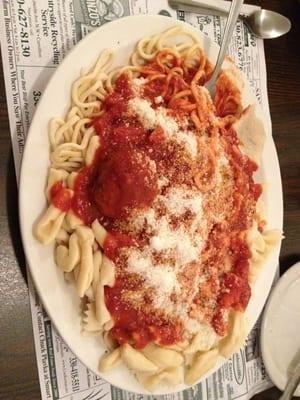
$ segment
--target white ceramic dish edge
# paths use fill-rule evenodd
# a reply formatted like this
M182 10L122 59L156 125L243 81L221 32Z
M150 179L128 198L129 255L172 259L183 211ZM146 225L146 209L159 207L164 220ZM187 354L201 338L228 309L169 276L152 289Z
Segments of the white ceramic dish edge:
M297 262L282 275L271 292L264 311L261 326L261 333L260 338L262 354L266 369L272 381L279 389L283 391L286 384L289 365L294 356L299 356L299 348L300 318L299 308L300 302L300 262ZM300 396L300 384L299 384L293 396ZM293 301L293 304L286 304L286 301Z

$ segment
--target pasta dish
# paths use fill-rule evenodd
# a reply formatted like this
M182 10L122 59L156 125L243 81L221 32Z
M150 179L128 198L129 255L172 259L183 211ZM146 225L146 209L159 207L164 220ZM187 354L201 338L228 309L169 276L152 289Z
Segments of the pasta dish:
M265 230L266 223L261 204L262 185L254 180L263 144L263 127L255 115L255 105L242 106L243 77L229 57L217 81L215 96L211 97L204 85L211 75L212 67L195 34L178 25L166 31L140 40L127 65L113 70L114 52L108 49L102 52L94 66L79 77L72 86L71 105L65 118L54 118L49 122L50 166L46 192L48 207L34 227L34 235L43 244L55 243L54 259L68 281L74 284L82 302L82 332L102 338L108 351L99 361L99 370L104 372L124 362L143 386L152 391L159 384L175 385L184 382L191 385L212 368L220 356L228 357L244 343L247 332L244 313L251 296L251 286L270 248L279 237L278 232Z

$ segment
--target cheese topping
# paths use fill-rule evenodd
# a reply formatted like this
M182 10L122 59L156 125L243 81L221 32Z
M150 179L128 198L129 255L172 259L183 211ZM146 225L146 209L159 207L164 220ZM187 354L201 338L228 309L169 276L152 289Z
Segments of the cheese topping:
M125 289L126 301L135 308L146 307L152 312L162 312L167 318L180 320L184 324L186 339L200 332L203 337L200 348L208 348L220 338L210 324L217 306L217 295L220 285L218 266L212 263L208 265L202 259L202 252L210 246L210 235L216 225L232 215L233 209L231 194L235 184L231 165L223 143L220 137L215 138L215 153L212 159L210 137L206 132L192 131L186 119L179 120L170 115L163 104L164 100L161 96L155 97L152 102L141 97L142 88L145 82L142 78L133 80L134 96L128 100L127 115L137 119L149 136L159 127L165 135L149 149L150 161L146 158L149 169L156 177L158 192L151 204L143 208L132 208L120 229L137 238L139 245L120 248L120 273L128 274L139 282L136 290ZM195 171L204 172L200 179L204 186L203 191L198 185L195 179ZM205 190L206 181L214 182L209 191ZM160 146L159 157L155 156L156 146ZM140 151L133 148L133 152ZM213 247L214 252L219 251Z
M129 107L129 111L136 115L139 119L144 128L148 130L153 130L158 126L162 128L166 136L166 140L174 140L178 143L184 146L191 156L195 158L197 154L197 142L195 134L191 131L185 131L181 129L175 119L167 115L166 109L162 107L158 107L157 109L153 109L149 101L138 97L133 97L135 98L129 100L128 107Z

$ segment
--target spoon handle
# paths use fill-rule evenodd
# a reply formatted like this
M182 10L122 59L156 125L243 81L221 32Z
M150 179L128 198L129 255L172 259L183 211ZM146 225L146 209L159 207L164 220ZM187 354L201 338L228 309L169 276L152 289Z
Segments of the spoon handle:
M227 2L223 5L217 4L216 5L211 2L206 2L191 0L168 0L169 6L174 9L179 10L183 10L188 12L205 13L209 12L209 14L217 15L222 16L228 16L229 11L231 3Z
M279 399L280 400L290 400L292 397L297 387L300 382L300 362L299 362L294 370L292 375L288 381L286 385L285 389L282 395Z
M213 94L215 86L215 83L222 65L228 45L231 39L234 28L239 15L240 10L244 0L232 0L231 6L229 12L222 41L215 68L211 77L205 85L211 94Z
M230 9L230 2L226 1L220 2L220 0L209 0L204 1L198 0L167 0L170 7L176 10L180 10L194 13L212 15L223 16L227 17ZM239 17L244 17L251 13L251 8L249 8L247 12L241 11ZM253 11L259 7L247 5L249 7L253 7Z

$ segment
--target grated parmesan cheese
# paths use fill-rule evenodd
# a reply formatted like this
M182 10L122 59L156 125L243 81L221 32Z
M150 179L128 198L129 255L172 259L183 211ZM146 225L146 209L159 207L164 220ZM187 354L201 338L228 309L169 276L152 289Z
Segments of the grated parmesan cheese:
M159 197L166 207L169 212L177 216L181 215L188 210L197 215L198 218L202 216L202 194L198 191L188 189L181 187L175 187L168 191L165 196L159 196Z
M199 259L203 245L203 239L199 232L199 223L202 218L202 197L201 193L184 187L176 187L171 189L164 195L157 196L152 208L145 210L140 210L133 218L134 228L140 230L146 228L150 234L149 243L141 249L133 248L128 249L128 253L127 266L129 271L136 273L143 277L147 286L154 289L155 295L154 306L160 308L169 309L175 306L170 299L171 292L180 290L180 285L177 279L177 274L182 267ZM187 209L195 214L194 221L188 229L183 225L176 229L172 228L167 215L182 215ZM163 202L168 210L168 214L159 218L156 214L155 208L160 201ZM155 262L154 257L158 253L167 256L159 263Z
M166 177L162 176L163 177L158 178L157 185L158 183L158 188L161 189L169 185L169 181Z
M213 347L213 346L217 344L220 339L220 338L216 333L214 329L209 325L205 323L200 323L196 320L191 318L187 318L185 323L187 328L189 332L196 334L197 334L197 350L202 351L206 351Z
M151 254L148 249L144 249L144 252L137 249L133 249L130 254L128 258L128 268L130 272L136 273L140 275L146 282L147 286L154 288L157 293L158 297L161 292L161 301L162 301L171 294L174 290L178 290L179 286L176 275L176 272L170 267L166 265L156 265L154 266L151 258Z
M162 217L159 221L156 231L156 234L151 237L150 241L150 245L152 249L159 252L164 251L174 250L177 258L178 262L183 265L187 264L198 259L200 255L201 250L200 246L194 244L192 239L183 226L176 230L172 230L168 222L166 217Z
M165 309L175 307L170 299L170 295L174 292L180 291L180 285L177 279L177 273L182 266L199 259L202 247L202 238L193 238L183 226L176 230L172 229L166 216L157 219L154 209L150 209L140 213L135 219L135 223L141 227L144 226L145 221L151 226L153 234L150 237L149 244L144 246L142 249L136 248L128 248L127 267L128 271L140 275L145 281L145 285L153 289L155 293L154 306ZM168 255L158 264L153 256L158 253Z
M146 81L145 78L141 77L142 78L134 78L132 81L132 86L131 86L133 90L136 95L139 95L140 93L141 86L145 84Z
M229 161L224 152L222 151L221 150L218 158L217 161L216 177L217 179L217 185L221 185L223 182L223 176L222 172L224 173L225 170L229 168Z
M157 222L154 209L152 208L148 208L150 209L142 210L143 211L138 210L137 214L132 218L131 223L133 225L136 230L138 230L142 229L145 224L146 224L148 228L153 229L156 227Z
M202 193L193 186L172 186L167 178L163 176L158 176L158 189L163 190L152 202L151 208L135 210L130 217L129 224L136 233L141 233L146 241L141 247L130 247L124 250L127 258L126 268L129 272L137 274L144 279L143 286L150 289L152 306L163 311L168 315L177 316L185 325L186 333L189 337L200 334L200 348L208 347L217 340L217 336L211 327L203 323L201 315L193 314L190 307L201 283L205 284L206 276L197 274L197 267L199 270L201 263L201 253L208 236L210 226L205 215L207 211L206 193ZM144 82L135 78L134 89L136 96L128 101L128 112L136 116L147 131L160 127L164 130L165 140L175 142L183 146L188 154L195 160L198 153L198 146L196 133L188 129L188 121L178 121L167 114L167 110L159 104L164 101L160 95L153 100L158 106L154 109L149 101L140 97L140 87ZM221 148L217 166L217 173L221 173L228 168L228 160ZM151 166L153 172L159 173L154 162Z
M182 145L183 145L194 159L197 155L197 142L195 134L191 132L180 130L178 123L174 119L167 115L166 109L162 107L158 107L156 110L152 108L151 103L147 100L137 97L136 97L128 101L129 111L137 115L141 123L145 129L149 130L153 130L159 126L163 129L167 139L169 140L173 140Z
M155 111L151 106L150 102L144 99L136 98L134 98L129 100L128 104L129 108L129 110L135 113L138 117L141 123L144 127L145 129L149 130L153 130L157 124L156 112Z
M193 132L189 132L179 131L176 133L177 139L178 141L184 144L187 150L191 155L194 158L196 158L198 150L197 147L197 140Z

